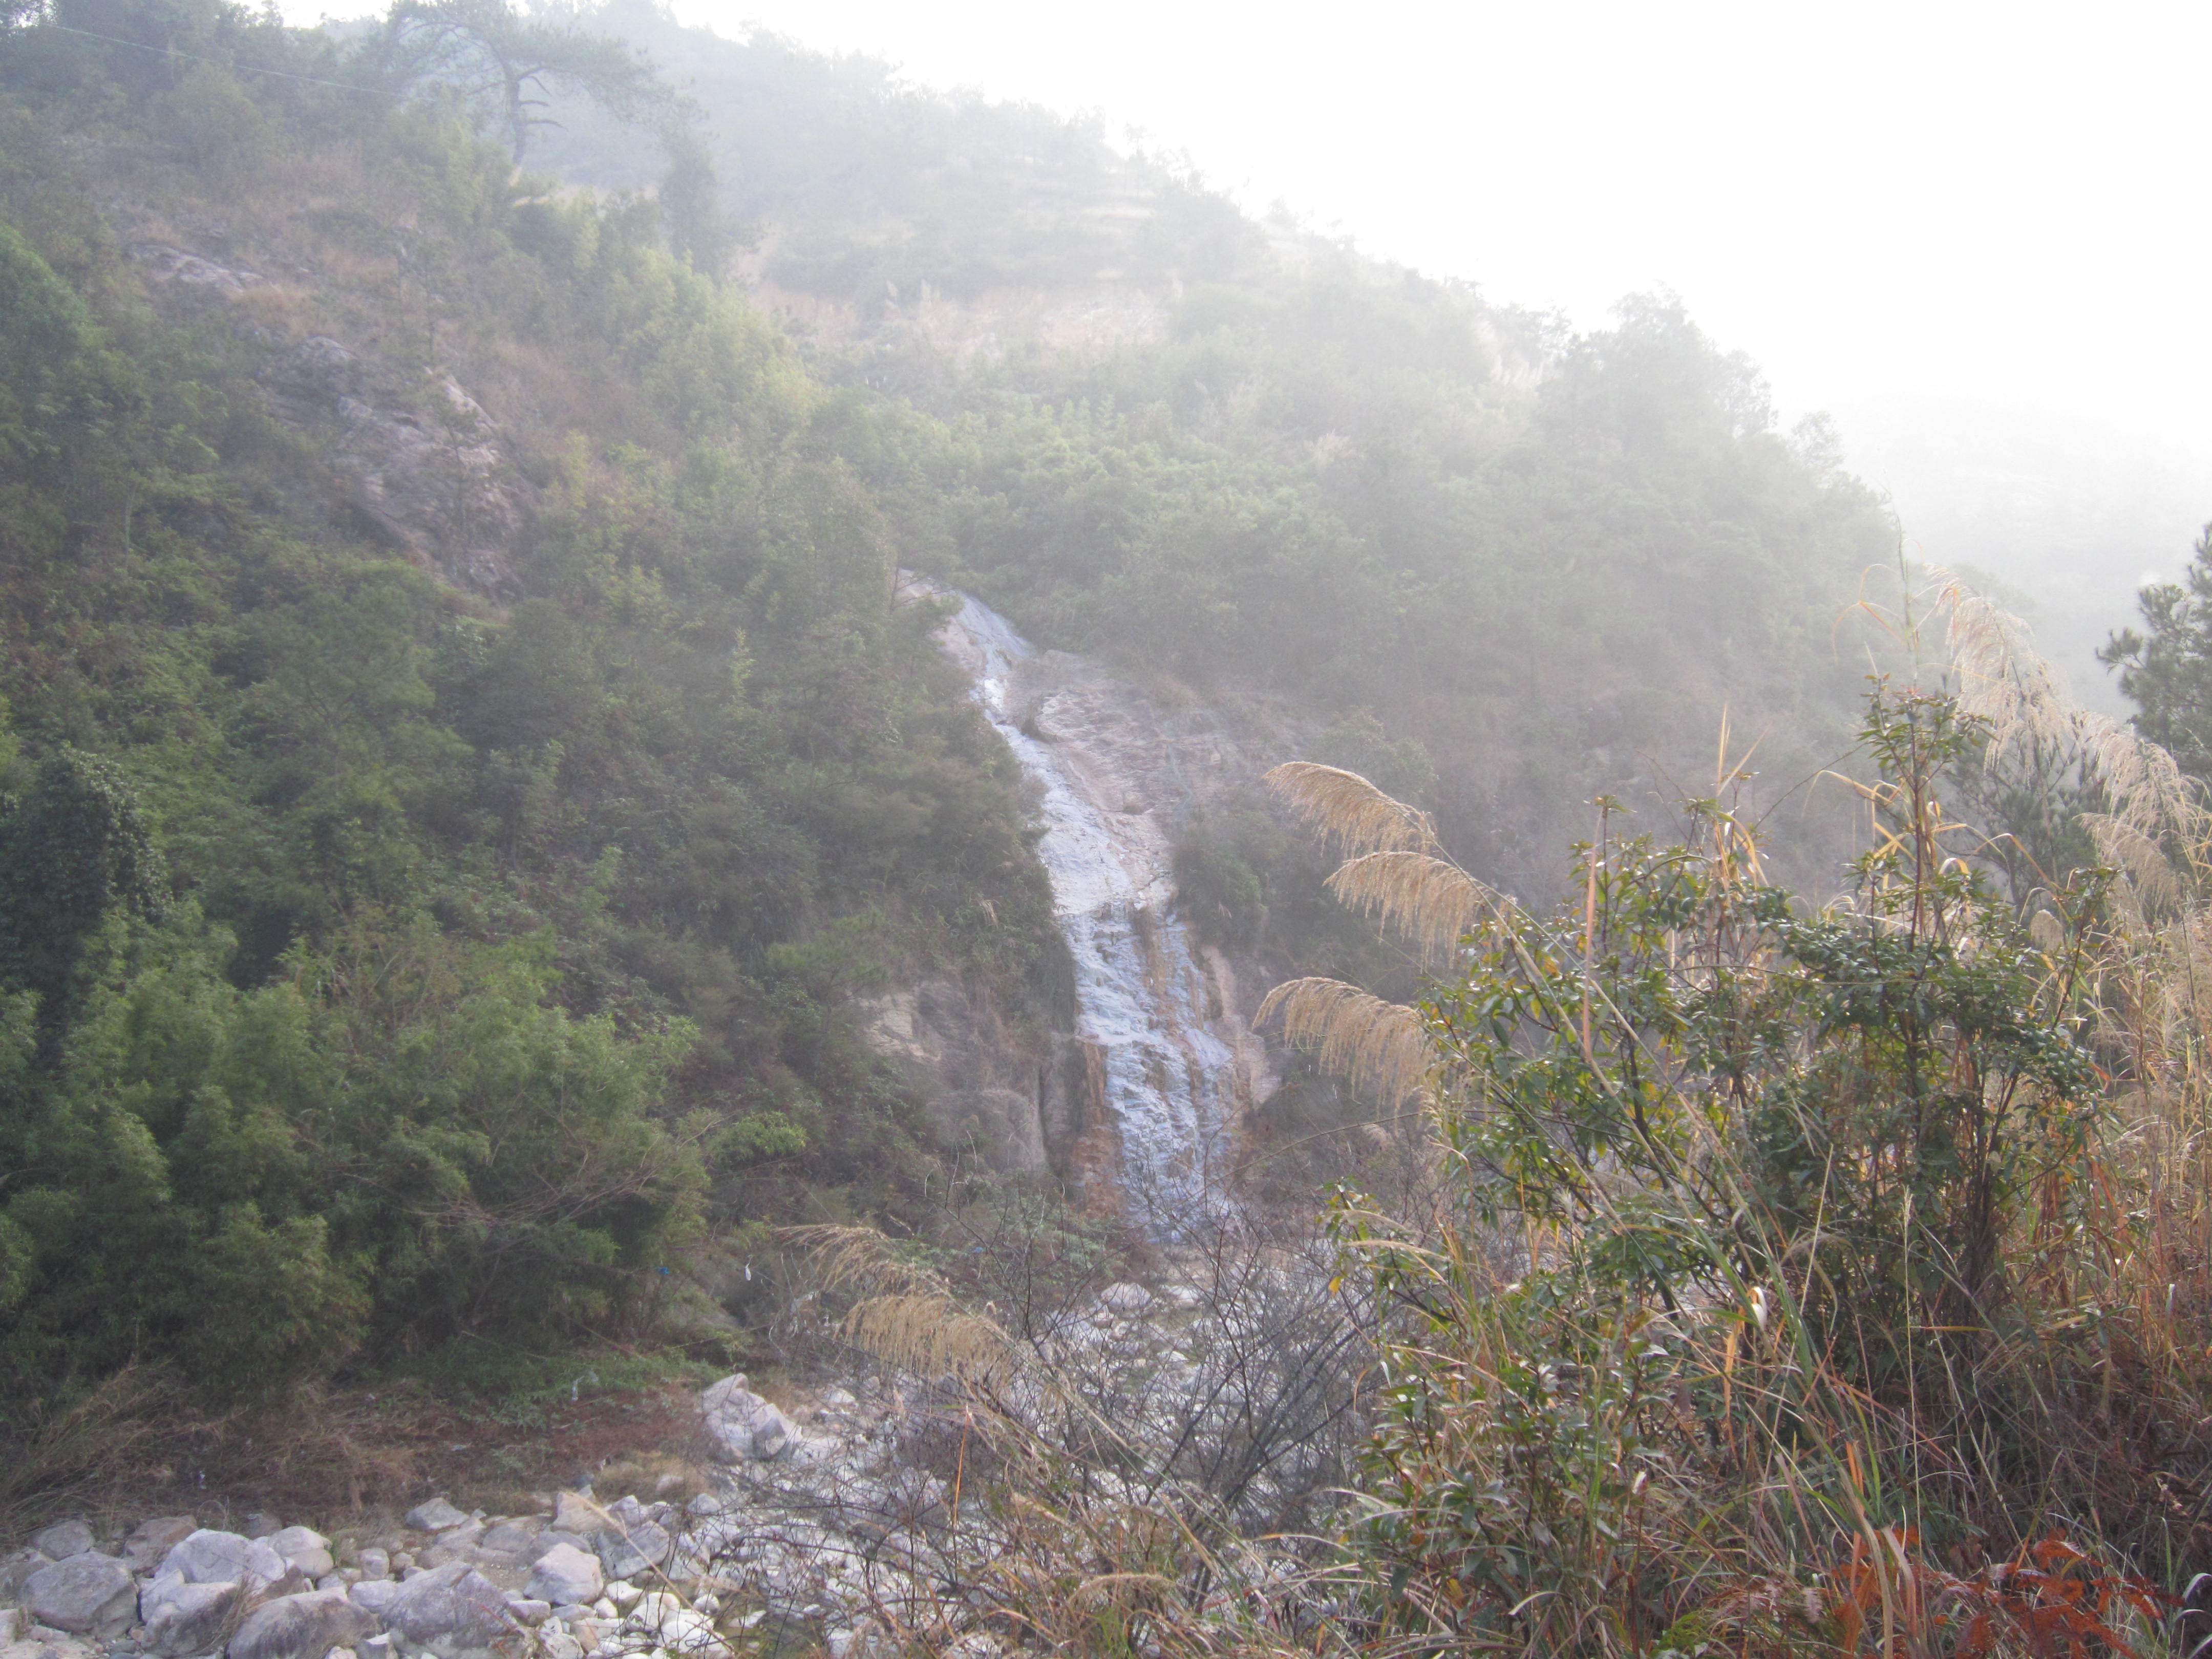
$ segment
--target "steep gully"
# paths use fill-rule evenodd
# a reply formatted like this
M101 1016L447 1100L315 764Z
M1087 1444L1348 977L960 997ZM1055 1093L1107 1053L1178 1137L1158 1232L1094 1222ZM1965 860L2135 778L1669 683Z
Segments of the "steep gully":
M938 636L972 679L977 704L1039 789L1044 830L1037 847L1052 885L1056 918L1073 958L1087 1115L1104 1132L1110 1168L1081 1171L1089 1181L1109 1177L1124 1212L1157 1234L1170 1235L1224 1205L1230 1163L1243 1116L1275 1085L1263 1045L1250 1030L1231 964L1198 942L1173 909L1170 830L1176 817L1242 760L1216 726L1164 716L1137 689L1112 681L1068 653L1038 651L999 614L975 599L908 577L903 591L957 604Z

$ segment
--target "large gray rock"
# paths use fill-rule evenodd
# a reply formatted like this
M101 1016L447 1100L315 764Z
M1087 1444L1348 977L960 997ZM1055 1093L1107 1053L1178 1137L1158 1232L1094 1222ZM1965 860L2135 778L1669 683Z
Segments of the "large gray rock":
M441 1495L411 1510L404 1516L404 1525L419 1531L440 1532L462 1525L471 1518Z
M368 1613L350 1602L344 1590L315 1590L267 1601L251 1613L228 1644L228 1659L319 1659L333 1647L345 1647L374 1632L377 1624Z
M392 1604L404 1588L401 1582L386 1577L362 1581L351 1586L348 1593L351 1601L375 1618L380 1624L386 1622Z
M780 1409L748 1389L744 1374L724 1378L707 1389L701 1399L705 1424L723 1461L737 1463L750 1461L772 1461L785 1455L800 1439L800 1431Z
M250 1592L278 1583L289 1570L287 1563L264 1540L249 1540L236 1533L203 1528L196 1530L169 1550L155 1575L158 1577L173 1574L192 1583L234 1583L246 1586Z
M148 1573L175 1547L198 1528L195 1517L185 1515L151 1518L143 1522L130 1534L123 1545L123 1559L137 1573Z
M526 1560L535 1553L533 1547L538 1536L546 1529L544 1522L535 1517L522 1517L502 1520L489 1527L477 1541L477 1548L481 1552L508 1557L519 1560Z
M468 1565L457 1562L422 1572L404 1582L386 1611L386 1623L407 1654L432 1653L442 1659L486 1659L495 1644L513 1629L501 1590Z
M86 1551L55 1562L33 1574L24 1587L25 1604L38 1622L70 1633L103 1636L119 1634L135 1620L138 1589L128 1567L118 1559Z
M614 1528L600 1533L593 1540L599 1560L609 1579L631 1578L658 1566L669 1557L674 1541L664 1528L647 1520L627 1528Z
M335 1564L328 1547L329 1540L306 1527L295 1525L280 1529L267 1539L268 1545L289 1565L312 1578L319 1578L332 1571Z
M82 1519L70 1519L52 1524L33 1534L29 1540L30 1547L57 1561L78 1554L94 1552L96 1541L92 1528Z
M533 1562L554 1548L564 1545L570 1546L590 1554L592 1550L589 1530L580 1533L567 1531L555 1526L538 1534L526 1559Z
M178 1659L184 1656L209 1653L218 1647L242 1600L240 1585L234 1583L192 1583L175 1575L155 1578L139 1594L139 1620L145 1627L144 1645L153 1653Z
M574 1603L589 1603L598 1599L605 1583L601 1560L575 1545L561 1542L537 1558L525 1594L556 1606Z

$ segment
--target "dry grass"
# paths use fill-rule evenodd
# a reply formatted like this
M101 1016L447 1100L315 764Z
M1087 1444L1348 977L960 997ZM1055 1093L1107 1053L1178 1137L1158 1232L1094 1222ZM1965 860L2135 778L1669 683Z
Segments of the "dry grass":
M1300 819L1348 855L1384 851L1414 852L1441 857L1442 848L1431 816L1391 797L1355 772L1301 761L1277 766L1263 780Z
M1379 851L1348 858L1329 876L1325 885L1344 903L1403 933L1435 962L1445 959L1452 947L1482 921L1510 902L1449 860L1426 853L1408 851Z
M1255 1024L1263 1026L1280 1018L1286 1041L1316 1054L1319 1063L1387 1108L1395 1109L1424 1094L1436 1057L1418 1007L1383 1001L1354 985L1325 978L1310 977L1284 982L1269 992L1256 1012Z

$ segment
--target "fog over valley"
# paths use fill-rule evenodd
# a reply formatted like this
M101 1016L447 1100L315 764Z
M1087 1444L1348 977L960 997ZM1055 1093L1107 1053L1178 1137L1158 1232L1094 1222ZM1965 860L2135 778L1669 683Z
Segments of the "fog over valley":
M392 0L348 17L220 0L0 0L0 1659L1474 1659L2196 1655L2212 1627L2212 418L2205 414L2201 16L1963 7L1052 8L853 0Z

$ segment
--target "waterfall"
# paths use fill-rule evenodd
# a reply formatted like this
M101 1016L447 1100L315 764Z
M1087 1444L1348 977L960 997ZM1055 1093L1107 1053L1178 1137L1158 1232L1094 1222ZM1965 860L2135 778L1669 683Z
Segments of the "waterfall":
M1002 617L970 596L944 593L960 604L939 639L974 676L976 701L1042 793L1045 830L1038 848L1050 879L1057 921L1073 957L1079 1006L1078 1036L1090 1051L1096 1091L1115 1132L1121 1192L1131 1213L1171 1234L1180 1220L1214 1211L1223 1205L1240 1055L1215 1028L1207 973L1186 925L1172 913L1171 849L1146 768L1103 726L1042 730L1021 702L1022 680L1034 677L1040 653Z

